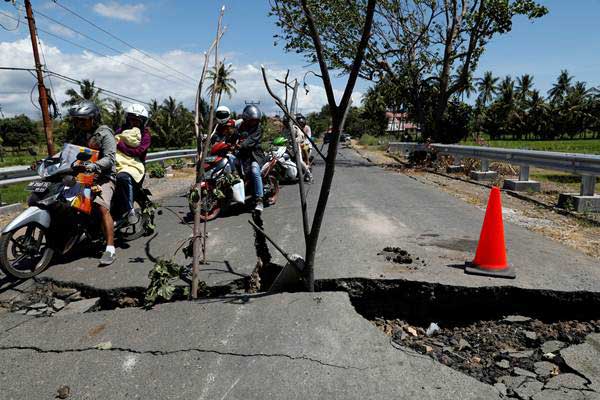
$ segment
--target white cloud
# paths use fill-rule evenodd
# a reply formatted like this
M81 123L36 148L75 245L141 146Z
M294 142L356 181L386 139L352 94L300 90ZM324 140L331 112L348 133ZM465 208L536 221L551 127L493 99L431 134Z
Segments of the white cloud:
M114 1L103 3L97 3L93 6L93 10L104 17L111 18L132 22L141 22L143 19L143 14L146 9L145 5L141 3L128 5L119 3Z
M167 81L121 64L117 61L133 64L157 74L161 73L135 62L123 55L110 59L85 52L81 53L65 53L55 47L43 44L49 70L80 80L85 79L94 80L97 86L148 102L152 99L162 100L170 95L190 108L194 105L196 81L181 85L179 80ZM279 111L264 87L259 64L241 64L229 57L227 61L233 63L233 77L237 82L237 91L231 100L224 96L222 102L238 112L242 111L246 100L260 101L263 112L271 115ZM204 59L201 53L188 52L177 49L163 54L152 54L156 58L182 72L193 77L199 77ZM29 39L22 39L12 42L0 42L0 65L10 65L31 68L33 63L31 59L31 45ZM6 92L29 92L35 83L34 78L27 72L0 71L0 88ZM327 102L324 89L318 85L319 81L315 78L311 78L310 91L307 96L301 88L299 95L299 110L304 113L319 110ZM30 102L29 95L4 95L0 94L0 103L5 114L10 115L24 113L37 118L39 114ZM66 100L65 91L74 85L53 77L55 99L59 104ZM284 95L282 87L275 82L275 78L283 78L285 70L278 66L268 70L269 81L276 93ZM161 70L167 71L163 66L146 57L141 56L132 50L128 55L154 65ZM301 78L306 71L301 67L297 66L291 69L290 76ZM360 100L361 94L355 92L352 97L356 105ZM339 89L335 94L339 100L342 93ZM34 92L34 103L38 97ZM16 60L21 60L20 64L16 65Z
M61 25L56 24L52 23L54 24L50 24L48 28L51 32L63 37L72 38L78 37L79 35L75 32L72 30Z

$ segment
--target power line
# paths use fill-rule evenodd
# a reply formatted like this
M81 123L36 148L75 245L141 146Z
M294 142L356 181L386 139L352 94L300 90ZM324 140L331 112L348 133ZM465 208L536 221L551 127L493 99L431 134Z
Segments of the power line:
M36 9L34 9L35 14L41 16L46 19L55 23L71 31L80 35L85 38L106 48L120 55L122 55L138 63L140 63L152 69L160 72L166 75L179 80L187 84L190 84L189 80L185 80L178 76L172 74L166 73L161 69L149 64L144 61L133 57L116 49L113 47L90 36L76 29L53 18Z
M99 56L109 58L118 63L147 74L169 82L182 84L178 82L163 76L158 75L135 66L116 59L112 56L102 53L85 46L79 44L75 42L55 34L40 28L37 28L37 30L45 34L61 40L74 46L90 52ZM1 11L0 13L14 20L15 18Z
M8 28L1 24L0 23L0 27L1 27L7 31L11 32L12 31L16 31L19 29L20 25L20 18L21 20L20 10L21 9L16 6L16 3L13 3L13 4L17 10L17 25L13 28Z
M0 70L4 70L19 71L26 71L30 72L32 71L36 71L36 69L34 68L16 67L4 67L0 66Z
M94 87L98 89L103 93L107 93L113 95L108 97L116 97L120 99L123 99L143 104L150 105L150 103L145 101L134 98L106 89L96 86ZM51 71L46 71L50 74L54 76L59 79L69 82L78 84L83 85L82 81Z
M94 85L95 88L100 90L102 93L111 94L106 96L108 97L127 100L127 102L134 102L149 105L151 104L149 102L138 99L115 92L98 86ZM51 71L47 70L43 70L43 73L50 74L58 79L75 84L83 85L83 82L74 78ZM12 67L8 67L0 66L0 70L21 71L26 71L30 72L35 70L34 68Z
M149 58L169 69L195 82L196 79L180 71L149 54L137 48L131 44L121 39L110 32L99 26L93 22L82 16L74 11L71 10L65 6L57 2L57 0L53 0L54 3L66 11L86 22L101 31L108 35L114 39L131 48L139 52Z

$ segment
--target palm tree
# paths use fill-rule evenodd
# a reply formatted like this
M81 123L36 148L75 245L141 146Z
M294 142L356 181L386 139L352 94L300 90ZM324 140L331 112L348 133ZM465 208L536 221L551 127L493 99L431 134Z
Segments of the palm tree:
M549 109L547 103L538 90L533 90L528 101L528 105L529 111L526 118L526 124L528 133L532 134L537 138L549 138L549 132L545 130L548 125L548 115Z
M548 92L552 102L556 102L563 99L566 94L568 93L571 88L571 82L573 77L569 75L568 70L562 70L556 82L553 86Z
M510 76L506 76L501 82L499 90L500 96L504 104L508 105L513 103L514 99L514 82Z
M156 144L161 146L172 147L170 146L180 147L188 144L193 136L193 127L194 121L193 114L175 99L169 96L159 107L157 101L152 101L150 107L150 116L153 128L156 130L157 136Z
M477 80L477 88L479 91L483 107L490 101L492 100L498 89L497 84L499 78L493 76L492 71L488 71L484 73L484 77Z
M115 130L121 127L124 120L125 114L122 102L119 100L115 99L111 101L110 108L111 108L110 113L110 117L109 119L111 127Z
M233 71L231 63L226 67L224 63L220 63L219 70L212 70L207 72L208 78L212 83L207 88L207 93L212 94L214 90L218 97L217 102L217 107L220 103L222 94L226 94L229 98L237 91L235 87L236 83L237 83L235 79L231 78Z
M527 98L530 93L533 86L533 75L525 74L517 78L517 94L518 98L523 100L527 99Z
M472 72L469 72L464 86L460 91L461 102L462 100L463 102L465 94L469 99L471 96L476 90L475 84L473 78Z
M79 84L79 92L72 88L67 90L65 93L69 98L61 105L68 107L72 106L84 100L89 100L95 103L99 108L103 109L105 105L105 100L100 97L102 90L95 87L95 82L85 79Z

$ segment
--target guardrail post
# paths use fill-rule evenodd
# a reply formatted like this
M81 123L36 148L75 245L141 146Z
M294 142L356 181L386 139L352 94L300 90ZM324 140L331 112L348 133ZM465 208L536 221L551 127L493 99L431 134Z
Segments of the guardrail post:
M530 180L529 178L530 172L530 167L527 165L520 165L519 175L519 179L507 179L504 181L503 188L514 191L523 192L538 192L541 190L541 186L539 182Z
M464 171L464 166L463 162L462 157L458 156L453 156L453 161L452 165L449 165L446 170L447 173L460 173Z
M573 210L579 212L600 212L600 195L596 195L595 192L596 176L592 175L583 175L581 178L581 185L579 193L570 193L560 194L559 199L558 206L562 208Z
M581 196L594 196L595 192L596 177L595 176L587 175L582 176L582 177L580 193Z
M529 166L520 165L519 176L519 180L522 181L529 181L529 176L530 170Z
M486 159L481 159L481 166L480 171L471 171L470 175L471 179L478 181L488 181L496 179L498 177L498 173L489 169L490 160Z

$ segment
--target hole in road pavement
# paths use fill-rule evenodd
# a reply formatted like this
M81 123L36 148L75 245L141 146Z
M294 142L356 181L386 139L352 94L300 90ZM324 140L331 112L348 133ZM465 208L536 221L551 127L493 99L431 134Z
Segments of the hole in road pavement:
M410 349L488 384L503 383L497 387L506 389L508 397L525 398L524 390L535 388L541 391L544 384L556 375L569 373L571 378L578 379L584 387L586 380L568 366L560 355L560 349L582 343L588 334L600 331L600 295L587 292L572 293L522 289L511 287L484 287L480 288L458 287L420 282L360 279L320 280L317 287L321 291L343 291L348 293L356 311L390 337L391 344L400 350Z

